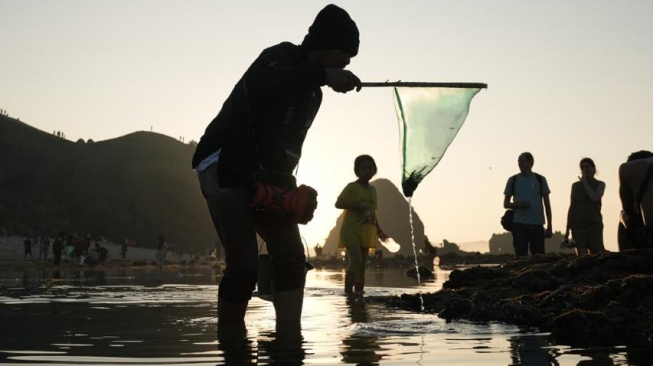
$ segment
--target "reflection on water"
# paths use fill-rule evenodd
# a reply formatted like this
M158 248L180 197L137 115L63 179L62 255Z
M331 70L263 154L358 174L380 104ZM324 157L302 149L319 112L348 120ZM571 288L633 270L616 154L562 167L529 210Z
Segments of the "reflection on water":
M547 335L496 323L447 322L432 314L410 313L360 299L349 299L342 295L343 272L320 270L309 271L301 332L275 332L274 311L270 303L254 297L248 309L246 329L221 330L219 338L216 327L216 299L219 270L210 267L186 268L167 268L161 279L153 267L120 267L101 269L51 269L0 270L0 363L19 365L275 365L329 365L342 364L377 365L652 365L651 351L623 348L601 349L577 349L547 345ZM369 270L366 277L367 295L396 295L406 292L430 292L439 289L449 273L441 270L418 287L415 280L406 276L403 270Z

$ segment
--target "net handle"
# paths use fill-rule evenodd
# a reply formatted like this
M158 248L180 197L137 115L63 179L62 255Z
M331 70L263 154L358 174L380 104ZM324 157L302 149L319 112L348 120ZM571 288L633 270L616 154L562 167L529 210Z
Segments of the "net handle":
M486 89L488 84L482 83L474 83L452 82L400 82L402 81L391 82L385 81L387 82L362 82L362 87L429 87L452 88L473 88Z

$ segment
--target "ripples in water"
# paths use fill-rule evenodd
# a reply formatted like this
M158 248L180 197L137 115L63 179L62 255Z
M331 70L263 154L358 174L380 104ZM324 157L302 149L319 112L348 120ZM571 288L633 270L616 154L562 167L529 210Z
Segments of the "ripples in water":
M160 280L152 269L116 271L48 274L0 275L0 321L2 332L0 343L0 363L20 365L240 365L293 364L432 365L652 365L650 351L621 348L585 350L547 344L547 335L498 323L480 324L462 321L447 322L432 314L417 314L391 308L377 302L349 301L341 294L342 273L337 271L310 271L307 283L301 333L296 338L275 333L274 311L270 303L254 297L247 308L247 333L218 342L216 335L217 274L211 270L170 269ZM439 273L436 278L419 287L401 271L386 271L382 273L369 272L367 280L367 296L396 295L407 292L430 292L438 289L449 273Z

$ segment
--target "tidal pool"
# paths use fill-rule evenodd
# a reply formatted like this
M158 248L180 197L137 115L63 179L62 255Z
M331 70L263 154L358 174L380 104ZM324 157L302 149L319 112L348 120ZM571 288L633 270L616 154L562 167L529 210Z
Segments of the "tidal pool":
M301 333L299 341L287 342L274 331L274 311L270 302L254 297L248 307L246 337L218 343L216 335L216 299L220 270L210 267L168 267L161 279L153 267L127 267L99 269L54 268L0 269L0 363L18 365L335 365L343 364L376 365L652 365L651 351L621 348L599 349L574 349L562 346L551 346L547 343L548 335L499 323L479 324L463 321L447 322L432 314L411 313L374 302L348 301L342 292L343 270L313 270L308 273ZM450 272L439 270L419 287L415 279L406 276L404 269L369 270L366 279L366 296L438 291Z

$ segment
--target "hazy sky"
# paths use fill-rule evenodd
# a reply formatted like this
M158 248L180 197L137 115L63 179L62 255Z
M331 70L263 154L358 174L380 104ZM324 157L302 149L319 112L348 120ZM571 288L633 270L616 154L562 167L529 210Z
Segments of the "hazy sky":
M633 150L653 150L653 70L653 2L640 0L536 1L368 1L334 2L346 9L357 23L361 34L360 52L349 68L364 81L482 82L490 86L475 97L467 121L438 166L417 189L412 201L432 242L439 243L444 239L459 243L486 240L503 230L499 223L506 179L517 172L517 155L528 150L535 156L535 171L547 177L552 191L553 228L564 232L571 184L579 178L578 160L589 155L597 164L599 178L608 184L603 202L606 247L616 251L616 228L619 209L617 168ZM231 1L200 0L60 1L0 0L0 107L14 117L46 132L63 131L69 140L90 139L102 141L140 130L153 131L187 141L199 139L238 79L263 48L284 41L300 43L318 11L329 2L317 1ZM353 159L364 152L375 157L379 168L377 178L388 178L399 186L401 177L397 123L390 88L370 88L343 96L326 88L323 106L307 137L297 179L318 189L319 206L314 220L301 230L310 247L324 240L340 211L333 207L337 196L347 183L354 180Z

